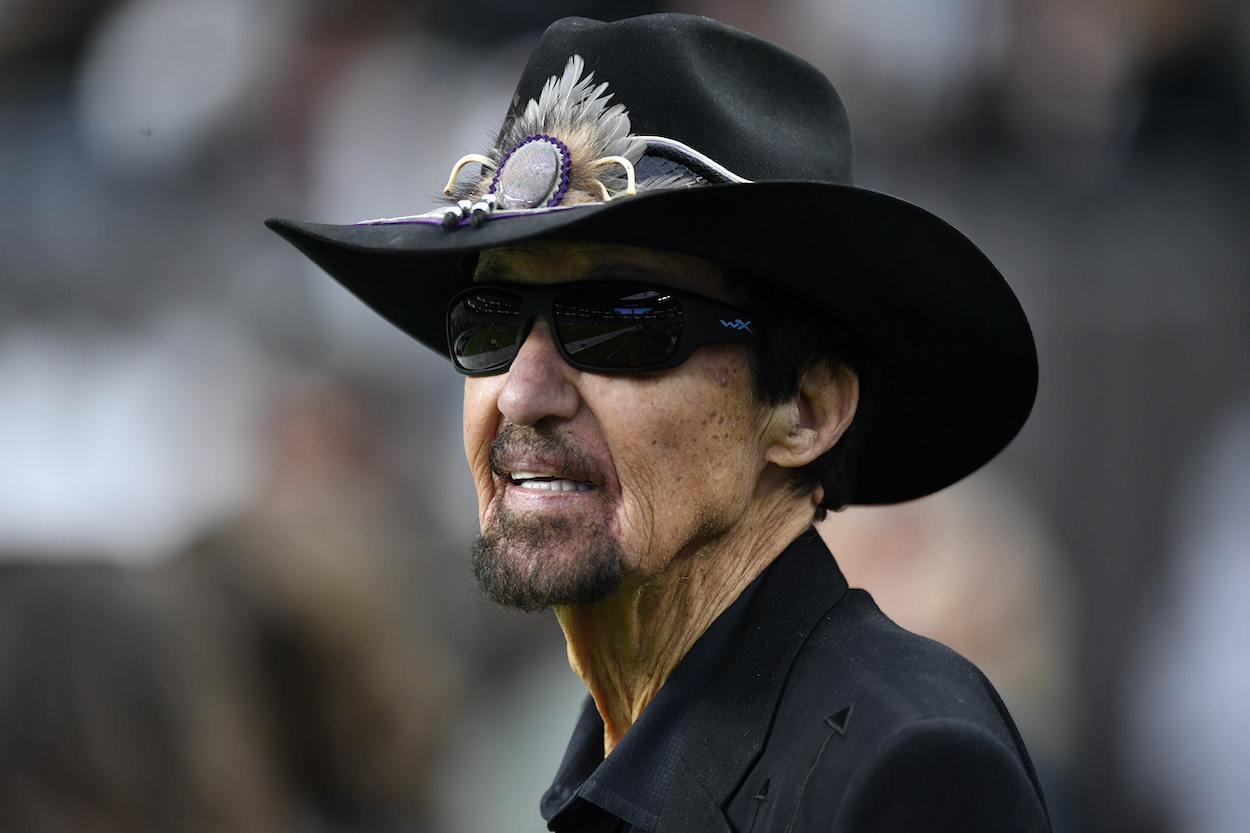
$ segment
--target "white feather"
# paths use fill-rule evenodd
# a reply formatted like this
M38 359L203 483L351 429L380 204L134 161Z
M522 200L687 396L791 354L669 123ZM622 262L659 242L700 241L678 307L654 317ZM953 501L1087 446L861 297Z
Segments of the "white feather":
M501 132L497 156L537 133L551 135L562 140L567 136L588 136L588 151L595 157L620 155L637 162L645 149L646 144L630 135L631 123L625 105L609 103L612 96L605 81L595 85L593 72L584 76L585 62L581 56L575 55L568 60L563 73L546 81L537 99L531 99L518 117Z
M553 76L544 83L537 98L529 100L516 116L501 129L496 146L489 155L497 161L532 135L541 134L556 138L568 145L574 165L585 165L605 157L622 157L635 165L641 160L647 148L647 140L633 134L628 110L623 103L610 103L613 96L606 81L595 84L593 72L587 74L585 62L580 55L572 55L560 76ZM588 170L610 192L623 190L628 183L620 165L602 165ZM694 178L664 177L659 181L638 186L650 190L658 188L687 187L695 183ZM484 175L471 191L480 197L489 185L491 178ZM583 195L582 199L600 200L599 194ZM452 199L465 196L459 193Z

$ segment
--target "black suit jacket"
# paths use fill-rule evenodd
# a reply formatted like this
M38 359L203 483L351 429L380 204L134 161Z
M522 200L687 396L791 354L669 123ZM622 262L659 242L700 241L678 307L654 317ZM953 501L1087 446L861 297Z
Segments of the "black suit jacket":
M770 566L753 600L743 631L720 664L697 707L660 820L658 833L771 833L913 831L1049 831L1050 825L1036 774L1018 732L995 690L973 665L937 643L902 630L883 615L864 591L849 590L832 557L811 529Z

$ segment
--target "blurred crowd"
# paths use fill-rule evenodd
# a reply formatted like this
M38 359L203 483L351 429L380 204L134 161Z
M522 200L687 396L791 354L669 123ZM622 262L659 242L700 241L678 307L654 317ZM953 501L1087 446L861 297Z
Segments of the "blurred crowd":
M1034 416L1015 445L969 482L909 506L838 512L820 528L849 575L905 626L946 642L977 661L1000 688L1039 761L1059 832L1228 833L1250 829L1250 718L1250 243L1250 4L1228 0L459 0L0 0L0 830L471 832L492 829L542 830L536 800L557 763L581 693L552 620L499 613L474 596L464 559L477 508L460 449L460 380L443 361L388 326L262 227L268 215L342 223L428 210L454 159L487 146L538 31L565 13L607 18L664 9L708 14L790 47L826 71L844 97L857 135L857 182L931 208L979 243L1016 289L1035 328L1043 377Z

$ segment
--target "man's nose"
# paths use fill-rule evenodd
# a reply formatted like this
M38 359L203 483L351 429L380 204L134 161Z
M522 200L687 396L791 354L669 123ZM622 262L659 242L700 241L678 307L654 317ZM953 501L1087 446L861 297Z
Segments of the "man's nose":
M577 413L580 400L578 392L572 383L571 376L576 371L566 363L555 345L551 331L545 320L539 316L513 361L498 398L499 411L508 420L519 425L531 426L547 417L570 419Z

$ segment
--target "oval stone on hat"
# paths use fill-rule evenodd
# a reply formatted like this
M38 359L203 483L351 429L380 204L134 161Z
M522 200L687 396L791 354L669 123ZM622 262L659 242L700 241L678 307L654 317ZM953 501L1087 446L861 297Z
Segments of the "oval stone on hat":
M524 209L557 206L567 187L569 166L569 154L564 144L549 136L534 135L510 151L500 163L490 190L496 195L500 209Z

